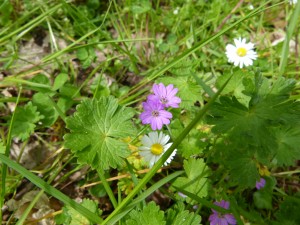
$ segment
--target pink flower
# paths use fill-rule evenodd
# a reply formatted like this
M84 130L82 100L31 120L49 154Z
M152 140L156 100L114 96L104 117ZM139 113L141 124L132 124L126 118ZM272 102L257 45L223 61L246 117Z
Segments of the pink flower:
M149 95L148 98L149 100L154 101L159 101L164 105L162 106L169 107L178 108L181 101L181 100L179 97L175 96L177 94L178 90L177 88L173 88L173 84L171 84L166 87L165 88L164 84L160 83L161 84L154 84L152 90L154 93L154 95Z
M210 225L227 225L229 224L234 225L236 224L236 220L232 214L222 214L213 209L212 208L213 214L210 215L209 220L210 221ZM225 209L229 209L229 202L223 200L220 202L215 202L214 204L221 207Z
M169 124L172 117L172 114L164 109L164 106L158 101L151 101L149 98L147 101L142 103L143 104L144 112L141 113L140 118L141 119L143 124L150 124L153 131L154 130L160 130L164 124Z

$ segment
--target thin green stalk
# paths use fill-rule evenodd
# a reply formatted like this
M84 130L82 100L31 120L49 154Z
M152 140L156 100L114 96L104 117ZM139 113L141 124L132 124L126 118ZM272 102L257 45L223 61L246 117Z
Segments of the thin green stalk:
M15 97L3 97L5 98L1 98L0 101L1 102L7 103L8 102L16 102L17 100L17 98ZM27 98L21 97L23 98L19 98L19 102L24 102L29 101L29 98Z
M0 154L0 161L11 168L15 170L34 184L38 187L45 191L45 192L61 201L66 205L74 209L82 215L84 216L92 222L96 224L100 224L102 221L102 219L96 215L86 208L76 202L55 188L50 185L46 182L23 167L7 157L6 155Z
M25 34L42 22L44 20L48 17L47 16L53 13L58 9L60 8L62 4L57 4L57 5L50 9L46 12L43 13L21 27L17 29L14 30L7 35L2 38L0 38L0 43L2 43L7 40L14 36L14 35L18 34L18 36L13 40L17 40L20 38Z
M40 190L36 196L33 199L30 203L26 208L22 215L18 221L16 225L20 225L24 224L24 222L28 216L32 209L39 200L42 195L44 194L44 190ZM51 174L51 175L48 181L48 182L50 185L53 181L58 175L64 167L55 167L54 172L52 169ZM65 167L68 163L68 160L64 165ZM69 160L70 161L72 158Z
M40 198L44 193L44 191L42 190L40 191L39 191L37 195L34 197L30 203L23 212L22 215L16 224L17 225L23 225L28 215L34 206L38 201Z
M289 46L290 40L295 29L298 24L298 19L300 15L300 1L298 1L296 5L287 29L285 41L284 41L282 50L281 55L281 59L279 67L279 75L282 76L285 71L287 63L289 51Z
M231 78L232 77L230 77L208 103L200 110L196 116L189 124L181 133L176 139L172 145L167 151L157 162L152 168L138 184L132 191L106 219L102 224L107 224L107 222L109 222L111 218L118 214L133 198L147 183L155 174L169 157L172 153L179 145L188 134L191 130L199 121L205 114L220 94L228 83Z
M6 141L5 157L10 155L10 151L12 136L12 127L14 123L15 117L15 113L18 106L22 90L22 85L19 90L19 91L16 103L15 111L14 111L9 125L9 129ZM6 190L6 184L7 166L8 165L4 164L2 166L2 176L1 180L2 184L1 187L0 206L0 210L2 207L4 203L5 194ZM2 224L2 210L1 210L0 211L0 224Z
M50 100L52 105L55 109L63 121L66 123L66 117L62 110L60 108L52 98L48 95L48 97Z
M115 209L116 207L117 209L118 204L116 199L111 188L110 187L110 186L105 177L104 173L101 169L97 169L98 174L103 185Z
M51 90L51 86L49 85L37 83L21 79L12 77L8 77L4 79L1 83L5 85L9 85L9 87L11 83L22 84L23 84L33 87L44 88L48 90Z
M134 171L133 170L134 167L129 163L127 159L125 159L125 162L128 169L128 171L135 186L138 184L138 179L135 175Z
M103 64L108 63L106 62L102 63L101 62L98 66L93 69L93 70L88 76L78 89L76 91L71 98L73 99L73 98L79 94L81 90L90 80L97 72L101 67L103 67ZM104 72L104 70L102 69L97 87L96 93L97 91L99 86L99 82L100 82L101 82L102 76ZM112 60L110 59L108 60L106 61L108 61Z
M197 83L198 83L209 96L210 97L211 97L215 94L213 90L207 85L206 84L202 79L198 77L194 74L192 74Z

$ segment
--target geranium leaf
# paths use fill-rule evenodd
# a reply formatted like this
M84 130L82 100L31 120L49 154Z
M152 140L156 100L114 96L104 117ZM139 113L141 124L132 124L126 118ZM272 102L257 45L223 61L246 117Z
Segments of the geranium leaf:
M207 177L209 174L209 170L205 163L204 163L203 159L198 159L190 158L189 160L185 160L184 163L184 168L186 173L186 177L180 177L175 180L173 184L174 187L177 187L185 190L194 194L200 197L204 197L207 196L208 186L208 182Z
M180 103L180 107L189 109L189 108L193 107L195 102L202 100L201 91L202 90L200 86L195 82L194 78L192 78L188 76L180 76L176 77L164 77L159 79L159 82L161 82L165 84L165 85L172 84L179 90L177 96L181 98L182 102Z
M300 204L300 198L296 195L294 196L288 196L284 201L280 203L279 211L275 214L279 222L274 224L278 225L285 224L295 225L300 223L300 216L299 212Z
M72 225L91 225L92 223L85 217L80 214L74 209L68 206L64 206L66 207L63 207L63 211L62 214L61 214L55 218L57 224ZM102 211L98 209L98 206L96 202L88 199L83 199L82 203L80 204L92 212L99 216L102 214Z
M125 142L121 139L135 134L135 130L130 120L133 116L134 112L129 108L123 107L119 105L116 99L110 96L111 97L103 97L98 100L92 100L88 99L83 101L77 108L77 112L72 116L67 119L66 124L71 133L64 136L66 147L71 149L78 158L79 162L88 164L95 169L107 169L110 167L115 168L119 165L123 164L123 158L127 157L130 153Z
M56 120L58 116L58 114L55 110L55 109L51 103L51 99L45 94L39 92L39 93L34 94L32 100L33 104L37 107L38 111L43 115L43 119L40 122L44 125L42 126L48 127L52 125Z
M276 157L278 165L282 166L283 165L288 165L286 166L294 165L297 159L300 159L300 153L299 149L300 143L300 131L298 127L290 128L292 127L286 127L282 128L274 128L274 131L277 145Z
M178 225L199 225L201 221L201 216L193 213L193 212L191 213L187 210L185 210L185 207L183 203L182 202L178 202L173 209L169 209L167 212L167 224Z
M125 224L128 225L141 225L139 224L148 225L154 225L152 224L159 225L165 225L166 223L164 219L164 213L162 210L161 212L159 208L154 202L150 202L147 206L144 207L142 211L138 210L132 210L129 215L129 219L126 220Z
M35 123L39 121L39 120L43 118L37 110L37 107L32 105L32 102L28 102L24 107L19 107L16 109L15 116L15 120L13 124L12 131L12 136L14 137L18 137L22 140L26 140L34 131L35 126L36 127Z

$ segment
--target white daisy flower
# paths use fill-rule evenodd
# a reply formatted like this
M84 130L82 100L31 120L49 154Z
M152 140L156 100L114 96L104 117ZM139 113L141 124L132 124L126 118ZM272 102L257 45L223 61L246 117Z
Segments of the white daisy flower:
M166 143L169 141L170 137L169 135L166 135L162 132L151 132L147 135L144 135L141 140L141 141L143 145L139 148L140 152L139 153L145 160L149 162L150 169L157 161L158 161L165 152L169 149L172 144L173 143ZM169 164L172 160L176 153L176 148L171 155L166 161L164 164L165 165Z
M236 66L240 65L239 66L241 69L244 65L247 66L252 65L254 60L257 58L257 53L253 50L254 46L254 44L250 42L248 43L246 43L246 39L238 38L240 39L234 39L235 45L229 44L226 47L226 53L228 60L228 62L232 63Z

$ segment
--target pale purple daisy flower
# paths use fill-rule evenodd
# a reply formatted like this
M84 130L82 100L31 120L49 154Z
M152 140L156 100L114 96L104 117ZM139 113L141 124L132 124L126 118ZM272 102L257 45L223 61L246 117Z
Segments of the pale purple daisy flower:
M160 102L156 101L152 101L148 99L147 101L142 103L145 111L141 113L140 118L141 119L143 124L150 124L153 131L154 130L160 130L165 123L166 125L170 123L170 119L172 118L172 114L164 109L164 107Z
M224 214L220 213L213 209L212 208L213 214L211 214L209 218L210 224L211 225L227 225L229 224L234 225L236 224L236 220L232 214ZM229 209L229 205L230 203L226 201L222 200L219 202L214 202L214 204L221 207L225 209Z
M173 84L171 84L166 87L165 88L164 84L160 83L161 84L154 84L152 90L154 94L155 95L149 95L148 98L149 100L156 101L160 101L165 107L169 107L178 108L181 101L181 100L179 97L175 96L177 94L178 90L177 88L174 88Z
M259 190L265 186L266 182L264 178L260 178L260 180L256 182L256 188Z

